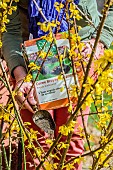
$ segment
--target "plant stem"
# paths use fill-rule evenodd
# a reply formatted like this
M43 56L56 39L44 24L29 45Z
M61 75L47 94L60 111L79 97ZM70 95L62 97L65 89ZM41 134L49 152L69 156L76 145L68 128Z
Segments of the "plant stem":
M86 128L86 126L84 121L83 112L81 108L80 110L82 121L83 127L85 134L86 139L90 152L93 151L91 149L90 142L88 138L88 134ZM94 157L92 153L91 157L92 155L92 157L94 161Z
M60 139L62 135L61 134L60 132L59 134L50 148L43 158L43 159L37 167L36 170L39 170L41 166L42 166L45 161L45 160L53 150L56 145Z
M64 147L62 155L58 168L58 170L62 170L62 166L63 167L66 156L67 150L68 152L70 142L73 132L70 132L68 135L66 144L68 144L68 145L65 149Z
M11 161L12 157L12 150L11 137L11 130L9 128L9 170L11 170L11 162L12 160ZM10 121L10 117L9 115L9 119Z
M2 150L0 148L0 170L2 170Z
M15 116L19 125L20 129L24 131L26 136L28 139L28 140L32 145L33 149L35 152L37 156L37 157L39 160L40 162L40 159L39 158L35 147L29 136L29 135L24 126L23 122L21 118L20 113L17 108L15 99L12 92L10 85L8 81L7 75L5 70L2 64L2 60L0 58L0 63L2 71L4 75L6 82L8 86L8 89L11 96L14 108L15 112ZM44 165L43 168L45 170Z
M6 88L8 88L6 82L2 79L4 78L0 77L0 82L1 80L4 84Z
M26 170L26 160L25 147L23 138L23 134L22 131L20 132L22 139L21 138L22 146L23 159L24 170Z
M82 158L93 154L101 149L104 150L104 149L107 145L108 144L113 140L113 138L111 138L107 143L103 144L104 145L97 148L96 149L83 154L79 156L77 156L71 159L64 164L65 165L70 164L68 163L72 162L80 157L82 157ZM92 168L92 170L93 170L93 169Z
M2 150L4 158L4 161L6 166L6 170L10 170L8 164L8 162L6 152L3 141L1 144L2 146Z

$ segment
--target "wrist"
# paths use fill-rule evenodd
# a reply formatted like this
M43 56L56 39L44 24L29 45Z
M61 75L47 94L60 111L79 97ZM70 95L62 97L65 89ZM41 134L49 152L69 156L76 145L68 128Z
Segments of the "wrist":
M23 66L19 66L15 68L14 71L13 71L16 82L18 82L22 80L26 77L27 73L25 68Z

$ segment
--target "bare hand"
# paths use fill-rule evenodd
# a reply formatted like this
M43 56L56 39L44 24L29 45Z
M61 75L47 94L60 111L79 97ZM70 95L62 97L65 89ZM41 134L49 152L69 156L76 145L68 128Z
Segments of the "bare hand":
M86 65L87 65L89 61L90 55L92 52L92 51L95 41L94 37L93 39L86 41L84 41L84 46L81 52L82 58L82 62L83 60L86 64L84 67L84 69L86 69ZM98 60L100 56L104 54L104 50L105 48L103 43L99 42L98 42L94 55L94 60ZM94 62L92 62L91 67L89 74L91 77L94 73ZM77 66L77 72L81 72L82 71L82 67L81 64L78 68Z
M31 105L35 105L36 103L34 96L34 88L31 89L32 85L32 82L23 82L23 80L22 80L18 82L17 81L15 88L16 91L17 89L17 93L16 98L17 102L20 106L21 107L22 105L31 112L33 112L33 108L32 110ZM26 98L27 95L27 100Z
M82 55L85 57L87 57L88 54L91 54L95 41L94 37L93 39L92 39L83 43L85 43L85 46L82 51ZM100 55L102 55L104 52L104 45L100 42L98 42L94 57L96 59L98 59Z
M15 71L13 71L16 82L15 89L17 91L16 96L17 103L18 103L20 107L23 106L31 112L33 112L33 108L32 110L31 105L35 105L36 103L35 99L34 98L34 89L32 86L32 83L33 82L25 82L23 81L27 74L26 69L22 66L18 66L13 70ZM32 87L32 89L30 88ZM27 99L26 97L27 95Z

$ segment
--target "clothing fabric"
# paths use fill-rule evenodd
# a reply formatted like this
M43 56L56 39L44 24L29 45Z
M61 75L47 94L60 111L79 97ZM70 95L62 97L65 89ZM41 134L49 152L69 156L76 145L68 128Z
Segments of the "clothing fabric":
M26 35L27 37L29 36L28 19L28 10L27 12L28 4L28 0L20 0L18 4L18 8L16 11L15 10L11 16L9 16L10 21L7 25L7 32L4 33L2 38L3 44L3 53L4 57L8 64L9 69L12 76L13 76L13 69L20 65L25 67L24 61L21 54L21 50L20 45L23 41L22 34L23 36L26 31ZM79 36L80 35L82 40L88 40L96 36L96 29L98 28L100 21L100 16L97 8L97 4L96 0L80 0L78 6L86 16L88 16L94 25L95 27L88 25L87 21L84 18L77 22L77 25L79 25L83 27L79 32ZM113 17L113 6L111 6L103 29L101 34L100 39L106 46L108 48L111 44L113 40L113 22L111 22ZM102 2L100 5L103 5ZM103 3L105 2L103 1L102 1ZM99 7L100 10L100 6ZM21 7L21 11L20 9Z
M4 33L2 38L3 42L3 51L4 57L8 64L9 69L12 76L13 76L13 71L16 67L21 65L21 66L25 67L23 58L22 58L20 45L23 41L23 39L25 40L28 38L29 34L28 21L27 17L28 13L27 9L28 1L26 0L20 0L17 11L14 11L12 15L10 16L9 17L10 21L7 25L7 32ZM79 35L81 36L82 40L88 40L96 36L96 29L98 28L100 21L99 13L98 13L96 0L80 0L78 6L92 21L95 27L87 25L87 23L84 18L78 22L76 24L84 27L79 31ZM70 157L78 155L83 153L83 143L82 139L77 132L79 124L81 126L82 126L82 122L80 116L77 121L77 126L75 126L74 132L70 143L70 147L67 154L67 159L70 159ZM113 14L113 7L111 7L101 35L100 39L106 46L108 48L113 40L113 24L112 20ZM68 108L61 108L53 111L51 111L51 113L55 120L56 124L55 137L58 135L58 131L59 127L67 121L69 115L67 109ZM21 114L23 121L30 121L31 123L31 127L37 130L37 128L32 121L32 113L31 113L27 110L22 110ZM46 149L45 142L45 140L39 136L38 135L38 139L42 146ZM76 163L75 168L76 170L80 170L82 169L81 164L78 168ZM89 108L83 112L86 114L89 112ZM87 122L87 116L84 117L86 124ZM65 138L66 137L64 137L60 139L64 142ZM48 136L42 132L41 133L46 137ZM30 158L27 153L27 159L30 159ZM22 35L24 36L26 37L22 38ZM32 161L28 160L28 163ZM31 167L31 170L33 170L33 167ZM26 169L30 169L30 167ZM26 34L23 33L26 32Z
M78 116L77 121L77 123L74 129L74 131L71 139L70 146L68 152L66 156L66 160L68 160L72 158L73 157L79 156L79 155L83 154L84 150L83 144L83 140L81 136L80 135L80 131L79 129L83 127L82 119L81 116ZM31 128L32 128L40 133L37 137L38 142L39 142L45 151L47 151L49 149L45 143L45 139L47 139L48 135L39 129L34 123L32 119L33 114L27 110L22 110L21 113L22 120L25 122L30 122L31 124L32 125L28 127ZM68 110L65 106L64 108L61 108L53 110L49 110L56 124L56 128L54 133L54 137L55 139L58 135L59 127L66 123L68 119L69 115ZM27 164L27 169L31 170L35 170L35 168L33 166L34 163L28 151L26 149L26 154L27 154L26 158L28 163ZM86 110L83 111L83 115L87 115L85 116L84 117L84 121L86 125L87 123L88 115L89 111L89 107L87 107ZM78 164L73 165L76 167L72 170L82 170L82 163ZM61 158L62 152L62 150L60 151L61 155L60 154L56 155L59 157L59 160L57 159L54 160L54 162L59 163ZM60 140L60 141L65 142L66 140L66 136L63 136ZM38 164L38 160L36 158L35 163Z
M56 17L58 22L62 22L61 23L60 27L59 32L64 32L68 30L68 24L66 20L65 10L66 4L66 0L63 0L62 3L64 6L60 11L60 12L57 11L54 5L56 2L60 4L61 2L61 0L51 0L53 1L48 0L44 1L46 0L36 0L37 6L38 4L39 8L41 8L44 15L49 22L56 21ZM29 28L30 32L32 33L34 38L37 38L43 36L49 32L45 32L41 30L39 25L36 23L40 22L41 23L45 22L44 18L43 17L37 9L36 4L31 0L29 2L29 4L28 9L30 21ZM56 33L57 27L58 26L54 27L52 31L54 32L52 33ZM77 6L79 2L79 1L80 0L76 0L74 1Z
M81 154L84 152L83 141L82 136L81 138L79 128L83 127L83 123L81 117L82 116L78 116L77 121L77 123L75 127L74 126L74 131L72 136L69 149L67 153L66 158L68 160ZM47 153L48 147L45 143L45 139L47 139L48 135L39 129L34 123L32 119L33 113L32 113L27 110L21 110L21 116L23 121L26 122L30 122L31 124L28 129L31 128L32 128L40 133L40 134L37 135L37 139L40 144ZM69 115L68 110L65 106L65 108L61 108L53 110L50 110L50 112L56 124L56 128L54 134L54 138L56 138L58 134L59 128L59 127L67 122ZM34 163L34 161L37 165L39 163L37 159L32 159L30 154L29 154L28 150L26 150L27 168L27 169L31 170L35 170ZM103 44L99 44L101 45L98 45L98 50L97 50L95 59L96 59L100 56L99 55L103 54L103 49L104 51ZM84 121L87 126L88 112L89 114L89 107L87 107L83 112L84 117ZM93 74L93 78L96 80L97 79L97 75L94 75L94 67L93 64L92 64L89 75L92 76ZM73 165L75 166L74 170L82 170L82 163ZM60 141L65 142L66 138L64 135L60 140ZM60 160L56 159L54 161L59 163L59 161ZM59 159L61 158L59 153L58 155ZM14 154L16 154L16 147L15 150ZM93 42L89 42L92 44L93 46ZM84 54L87 56L87 52ZM0 103L3 102L4 98ZM25 143L27 146L27 141ZM62 149L60 153L62 154ZM33 153L33 150L30 151ZM87 60L86 56L85 59ZM90 51L88 52L89 54L90 52ZM88 45L87 43L86 46Z

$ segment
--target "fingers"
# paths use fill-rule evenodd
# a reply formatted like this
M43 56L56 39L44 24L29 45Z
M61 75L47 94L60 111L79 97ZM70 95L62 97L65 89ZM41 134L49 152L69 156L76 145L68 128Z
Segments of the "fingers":
M31 112L34 113L33 109L32 108L25 97L24 96L23 92L21 96L19 95L16 96L16 100L20 107L23 105L23 106ZM23 107L22 106L22 108L23 108Z
M91 40L87 42L85 42L85 45L82 51L82 55L85 57L87 57L89 53L90 55L92 53L92 49L94 45L94 41L95 42L93 38L92 40ZM96 50L94 55L94 59L98 59L100 55L102 55L104 51L104 46L100 41L97 45Z
M34 96L34 89L35 88L31 89L30 93L28 92L29 93L28 96L28 100L31 105L36 105L36 102Z
M6 133L7 129L9 128L9 124L5 122L4 122L2 130L2 133Z
M33 91L34 93L34 88L31 89L32 85L32 83L31 82L27 82L26 84L26 82L22 84L20 88L19 85L19 84L14 88L18 89L17 95L16 96L16 100L20 107L23 105L23 106L31 112L33 112L32 106L30 105L35 105L36 103L35 99L34 98ZM27 95L28 93L27 100L25 96ZM19 90L18 88L19 86Z

